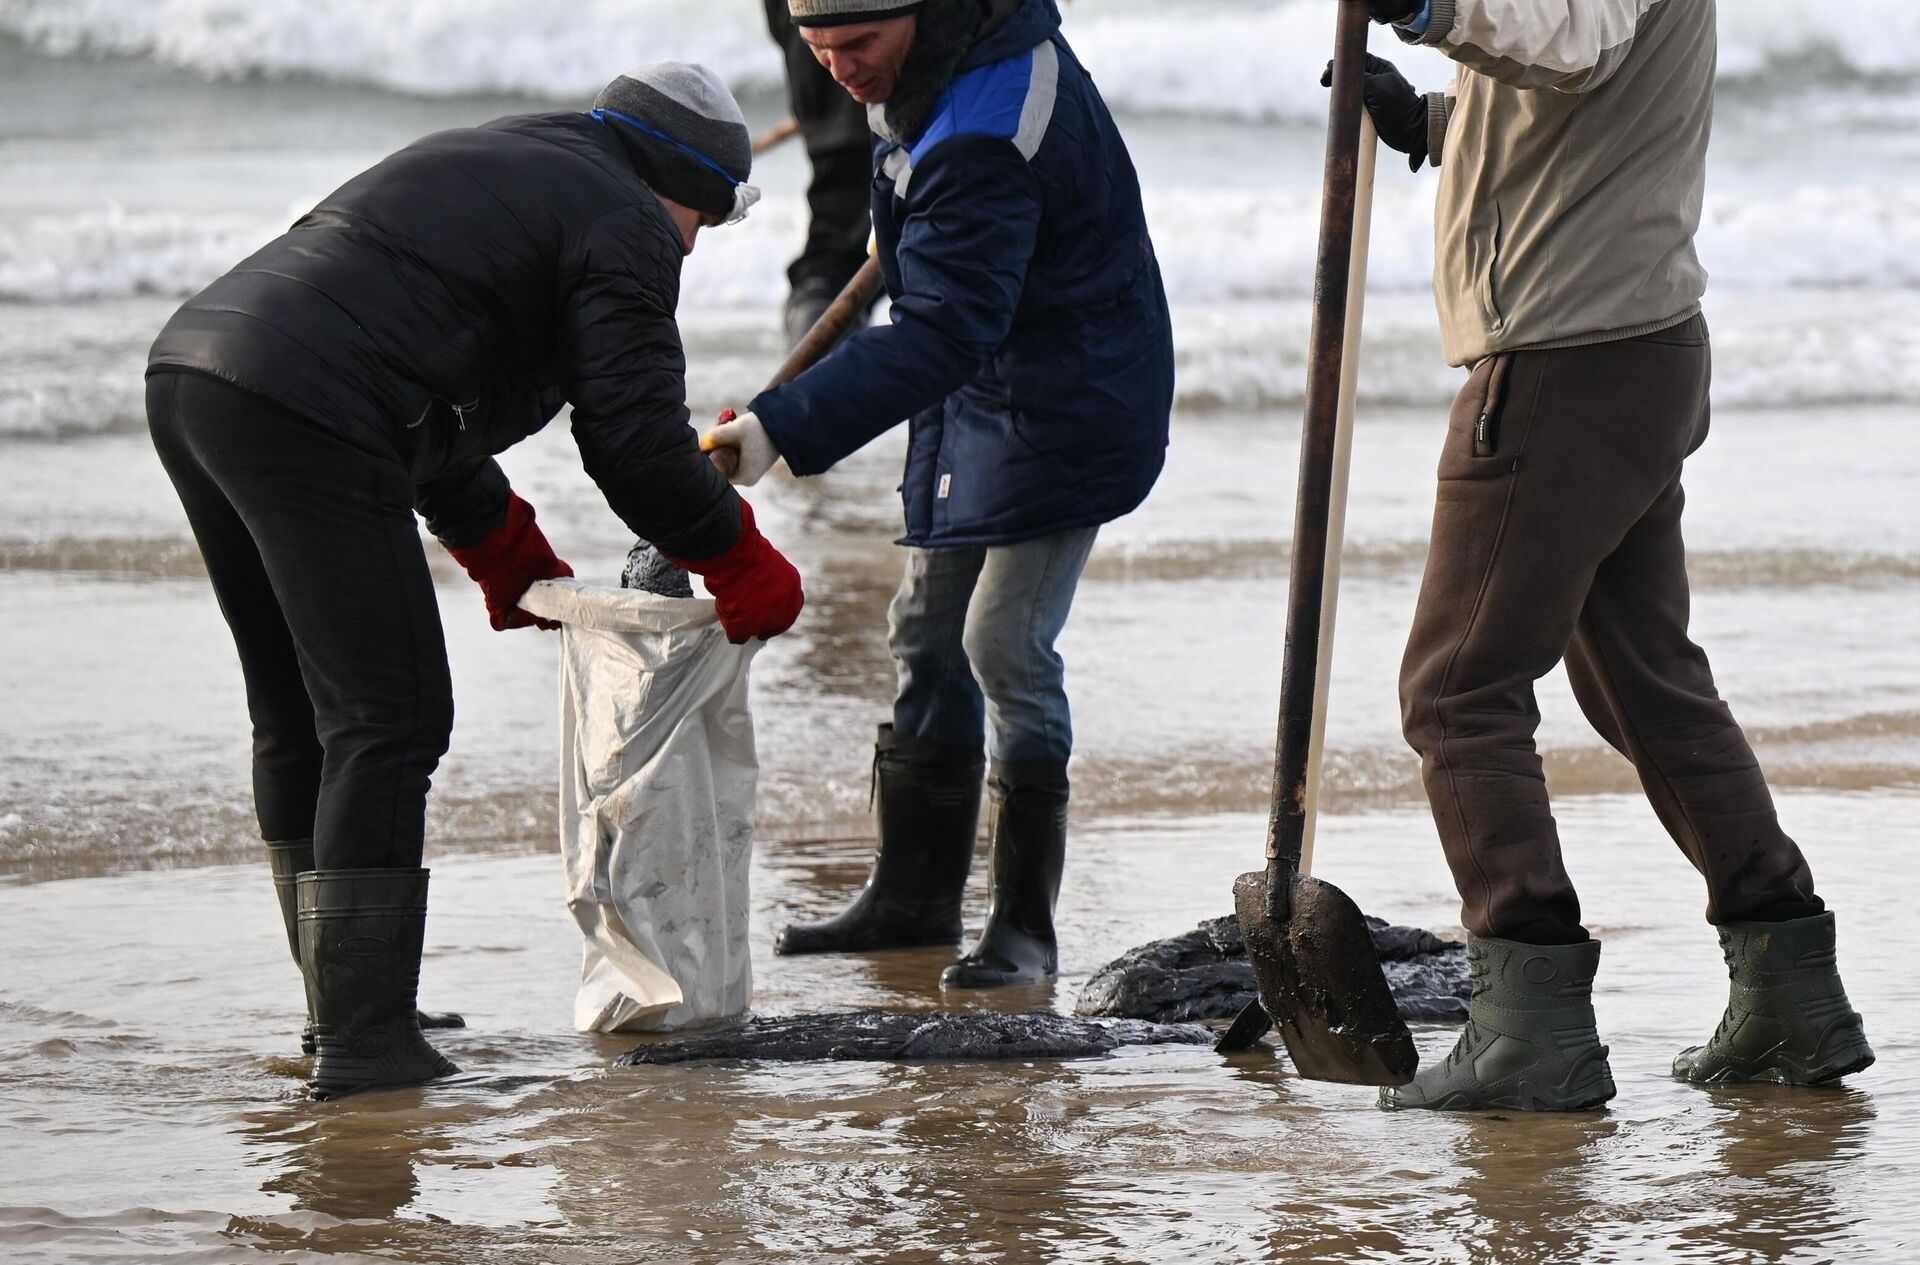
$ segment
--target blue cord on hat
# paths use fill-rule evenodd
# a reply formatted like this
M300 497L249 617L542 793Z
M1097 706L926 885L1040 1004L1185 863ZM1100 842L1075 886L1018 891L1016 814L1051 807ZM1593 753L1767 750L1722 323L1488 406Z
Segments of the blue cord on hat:
M595 107L589 112L592 116L603 121L610 117L624 122L686 153L719 174L736 188L744 182L734 177L717 162L699 151L623 113L602 107Z
M705 154L624 113L603 107L595 107L589 112L592 117L603 122L610 118L619 120L660 140L690 156L722 176L734 190L734 209L725 222L731 224L743 219L752 205L760 199L759 189L735 177L717 162Z

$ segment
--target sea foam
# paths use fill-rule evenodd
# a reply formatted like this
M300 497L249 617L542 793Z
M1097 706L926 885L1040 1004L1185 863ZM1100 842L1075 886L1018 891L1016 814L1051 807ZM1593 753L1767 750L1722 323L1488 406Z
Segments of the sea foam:
M545 0L114 0L0 0L0 29L54 54L102 54L145 58L212 77L306 75L422 94L517 93L569 101L589 96L612 75L639 62L662 57L712 65L740 91L773 91L780 83L780 61L765 31L760 0L579 0L560 6ZM1199 113L1258 119L1314 119L1325 112L1317 77L1329 46L1333 6L1325 0L1082 0L1064 7L1067 34L1111 103L1129 110ZM1793 0L1738 0L1720 7L1722 77L1738 81L1920 81L1920 10L1905 0L1857 0L1845 5ZM1373 31L1373 48L1402 62L1422 88L1442 87L1452 68L1435 53L1402 47L1389 31Z
M1808 287L1910 290L1920 287L1920 187L1897 185L1818 185L1768 192L1709 193L1697 242L1714 290ZM35 217L0 228L0 302L53 303L152 295L186 298L286 228L299 212L272 219L104 208L80 215ZM1299 184L1258 190L1148 189L1144 197L1169 296L1176 302L1197 304L1295 297L1310 294L1319 210L1318 189ZM783 269L803 236L804 202L792 195L768 197L743 225L708 232L686 266L682 302L693 308L763 304L784 287ZM1425 292L1432 278L1430 177L1376 190L1375 223L1395 229L1374 233L1369 264L1370 292Z

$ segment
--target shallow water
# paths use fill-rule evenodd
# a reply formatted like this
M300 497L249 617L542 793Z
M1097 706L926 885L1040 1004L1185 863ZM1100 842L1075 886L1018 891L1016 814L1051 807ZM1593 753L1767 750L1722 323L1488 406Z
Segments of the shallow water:
M10 1261L631 1260L1219 1260L1908 1260L1920 1233L1910 1173L1920 1158L1920 1096L1910 1018L1920 1005L1902 856L1883 842L1913 820L1915 796L1805 794L1783 801L1841 915L1841 960L1881 1061L1840 1089L1695 1090L1666 1078L1671 1053L1709 1032L1725 993L1716 949L1688 871L1641 804L1623 797L1580 797L1560 813L1592 925L1607 945L1595 1001L1621 1093L1606 1112L1550 1118L1379 1113L1368 1090L1303 1082L1268 1051L1224 1060L1204 1048L1135 1049L1084 1062L1012 1065L737 1064L609 1069L627 1041L566 1032L577 952L552 857L468 857L438 863L422 997L466 1012L470 1028L434 1037L465 1070L446 1084L316 1106L299 1098L298 996L261 867L218 867L0 888L9 969L0 996L0 1136L7 1162L0 1254ZM1123 948L1222 911L1230 877L1258 853L1260 818L1234 815L1175 823L1118 821L1078 832L1062 907L1065 974L1056 986L960 1003L1066 1007L1090 970ZM770 927L837 907L864 875L857 846L768 847L754 870L758 1003L763 1010L954 1005L931 986L946 952L919 950L852 958L777 959L767 952ZM1372 912L1445 926L1454 903L1421 814L1396 812L1328 819L1319 868ZM1419 1031L1426 1058L1445 1052L1452 1028Z
M5 445L18 515L0 531L0 590L9 595L0 822L0 872L44 876L252 856L245 781L246 723L234 655L170 490L141 434ZM1907 410L1885 407L1728 413L1689 470L1696 632L1777 786L1861 790L1920 783L1920 545L1906 490L1920 467L1915 421ZM1268 792L1289 523L1295 422L1220 412L1182 417L1162 483L1145 509L1104 529L1064 638L1076 726L1076 805L1092 813L1254 811ZM762 746L762 833L787 839L864 831L872 729L891 695L883 612L897 579L897 441L858 454L828 481L771 480L752 492L761 523L808 577L809 609L795 632L770 644L755 666L755 706ZM1418 583L1439 429L1427 410L1374 410L1358 442L1329 721L1330 807L1338 810L1419 802L1418 769L1398 734L1394 673ZM441 850L552 846L554 647L536 633L490 633L470 584L434 549L460 710L452 749L436 779L435 834ZM507 468L576 572L614 583L630 542L582 473L568 436L556 426L508 453ZM1632 790L1632 772L1587 729L1558 673L1542 686L1543 743L1557 794ZM1829 437L1842 427L1854 442L1835 452Z
M142 430L139 375L147 341L176 304L343 177L420 132L554 103L500 95L536 83L571 93L581 35L529 1L416 6L431 31L500 24L426 68L359 36L387 19L377 5L246 5L250 26L163 41L164 61L240 74L212 85L144 59L155 18L143 0L0 0L0 28L135 54L123 60L51 57L0 34L0 963L0 1258L8 1261L1275 1260L1911 1261L1920 1250L1910 846L1920 814L1920 270L1920 78L1901 39L1825 52L1830 21L1781 3L1730 33L1703 246L1718 369L1714 436L1688 467L1695 627L1840 920L1842 965L1881 1062L1841 1090L1692 1090L1665 1077L1671 1053L1711 1031L1725 987L1696 882L1555 676L1541 690L1547 772L1590 923L1607 944L1596 1000L1621 1093L1606 1113L1554 1119L1383 1115L1365 1091L1298 1081L1279 1057L1161 1048L1060 1065L608 1067L626 1043L568 1031L578 951L554 856L554 647L539 634L487 632L476 592L434 548L460 716L430 807L435 892L423 1000L465 1010L472 1027L437 1037L467 1072L449 1084L316 1106L299 1096L298 997L250 816L241 682L196 552ZM1088 974L1124 949L1227 911L1232 875L1258 862L1271 754L1318 153L1317 96L1280 82L1304 54L1289 44L1281 67L1211 116L1128 114L1180 340L1180 402L1167 472L1146 508L1103 531L1063 643L1076 713L1075 838L1062 906L1064 977L1055 985L962 1003L1067 1008ZM891 692L882 614L898 575L897 434L820 480L772 479L751 493L762 523L808 577L806 616L756 660L755 707L762 768L754 927L759 1009L936 1008L942 950L786 961L767 951L775 927L838 909L864 876L869 744ZM1396 721L1394 674L1420 571L1446 400L1459 375L1439 364L1425 282L1431 179L1382 166L1318 866L1375 915L1446 929L1459 915ZM799 156L776 152L756 173L771 195L745 227L707 236L689 265L682 312L695 414L738 403L778 357L771 309L798 224ZM556 425L504 461L579 574L614 583L629 545ZM1194 108L1193 67L1123 78L1145 33L1191 37L1152 7L1089 8L1085 54L1117 100ZM251 81L318 48L370 78L474 93L428 100L312 79ZM1325 9L1291 2L1233 30L1318 36ZM728 5L713 48L755 39L751 5ZM764 87L746 100L756 125L780 108ZM322 20L335 42L288 37ZM1418 1033L1430 1059L1453 1031Z

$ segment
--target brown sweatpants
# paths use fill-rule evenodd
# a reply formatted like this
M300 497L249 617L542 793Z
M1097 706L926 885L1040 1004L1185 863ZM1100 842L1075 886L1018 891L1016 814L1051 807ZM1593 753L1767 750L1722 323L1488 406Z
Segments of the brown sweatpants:
M1422 758L1424 786L1463 904L1463 925L1477 935L1547 942L1584 940L1578 899L1565 870L1534 736L1539 721L1534 684L1564 658L1578 703L1597 732L1632 762L1660 821L1706 881L1710 923L1806 916L1821 911L1805 858L1779 825L1769 791L1744 735L1716 690L1705 654L1688 638L1689 592L1681 530L1683 461L1708 434L1710 355L1705 320L1697 317L1656 334L1586 347L1500 354L1478 364L1455 402L1441 459L1430 549L1400 679L1404 734Z

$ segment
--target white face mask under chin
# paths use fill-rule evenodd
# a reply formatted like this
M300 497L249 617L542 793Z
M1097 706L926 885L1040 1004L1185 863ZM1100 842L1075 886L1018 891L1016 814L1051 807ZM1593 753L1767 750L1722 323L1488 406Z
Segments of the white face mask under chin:
M758 187L744 183L734 185L734 204L732 210L722 223L730 225L738 223L746 218L750 209L761 199L761 192Z

